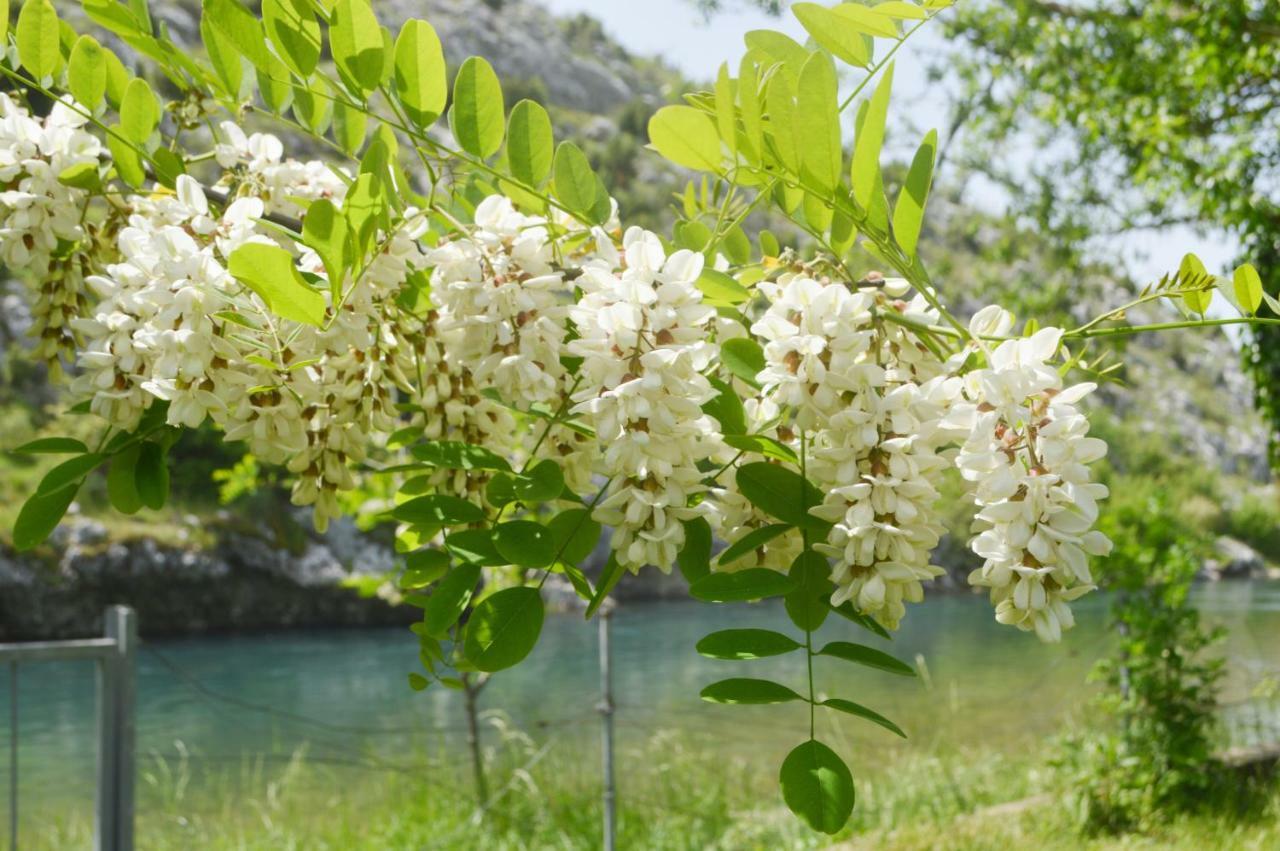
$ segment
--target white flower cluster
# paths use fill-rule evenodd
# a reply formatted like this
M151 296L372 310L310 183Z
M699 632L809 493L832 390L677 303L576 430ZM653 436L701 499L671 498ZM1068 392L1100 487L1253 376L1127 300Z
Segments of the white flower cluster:
M96 136L83 129L85 118L68 103L56 102L46 117L36 118L6 95L0 93L0 260L8 270L30 277L36 289L31 334L37 338L35 354L56 369L61 354L73 354L76 342L69 327L72 319L82 314L87 305L83 286L85 265L80 246L86 236L83 224L88 195L85 190L64 184L58 178L76 167L97 169L103 148Z
M833 524L826 541L815 543L815 549L833 558L834 605L851 599L858 609L894 629L905 612L905 602L922 599L922 582L942 573L929 560L943 530L936 517L937 482L948 461L939 451L950 435L941 425L960 383L944 374L944 365L900 326L882 318L890 311L925 325L936 318L923 300L901 301L907 287L900 280L878 281L858 289L801 275L788 275L775 284L762 285L771 305L751 329L764 343L766 367L758 376L766 403L795 411L796 426L806 435L807 476L825 493L824 502L810 513Z
M716 424L700 408L716 394L704 373L717 355L717 347L706 339L715 311L704 303L696 283L703 269L703 255L682 249L668 256L656 234L631 227L623 237L623 255L617 261L606 255L583 264L577 283L584 295L569 311L579 336L567 344L570 353L583 358L573 410L594 428L598 445L596 472L610 479L610 489L594 513L599 522L615 527L611 545L619 564L634 571L649 563L669 572L684 541L683 521L698 512L689 503L705 490L697 463L711 456L720 445Z
M1090 382L1064 388L1059 372L1048 363L1060 346L1062 331L1048 327L1025 339L1007 340L987 354L987 367L967 374L964 385L965 404L957 407L954 419L969 430L957 463L966 479L974 483L980 531L969 545L985 563L969 577L972 584L989 588L998 621L1034 631L1045 641L1056 641L1074 622L1068 603L1094 587L1086 556L1108 554L1112 543L1100 532L1092 529L1098 514L1098 501L1108 495L1106 486L1092 482L1088 465L1106 455L1106 443L1088 436L1089 423L1075 404L1095 388ZM1012 328L1013 317L998 308L988 308L976 315L971 327L975 335L1005 336Z
M230 253L247 242L274 242L271 232L261 224L268 202L253 193L265 189L279 210L299 198L327 197L341 204L344 183L319 163L300 164L282 158L279 140L259 135L249 137L224 125L223 130L254 156L246 165L252 180L226 176L236 199L216 214L198 183L186 175L178 179L176 194L158 187L151 195L128 198L131 214L117 241L121 260L88 281L101 299L93 310L73 324L85 340L72 390L91 399L91 409L119 428L132 430L155 399L168 402L168 424L193 427L210 418L230 440L246 440L252 453L266 462L284 464L295 474L294 502L313 506L319 528L338 512L337 493L354 485L351 467L396 426L393 387L408 388L415 352L393 310L411 269L425 266L417 241L426 223L411 212L403 226L384 240L384 248L355 281L344 281L342 304L330 306L322 329L273 316L259 297L227 273ZM309 249L300 258L303 269L324 276L324 265Z

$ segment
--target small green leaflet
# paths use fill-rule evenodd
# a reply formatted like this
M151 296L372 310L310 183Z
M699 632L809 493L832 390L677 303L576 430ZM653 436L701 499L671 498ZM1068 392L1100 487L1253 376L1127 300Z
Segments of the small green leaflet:
M848 768L835 752L822 743L811 739L793 749L782 765L779 778L784 800L792 811L813 829L828 834L836 834L847 822L854 806L855 794L852 776Z
M1212 289L1189 289L1195 287L1202 287L1209 282L1209 275L1203 263L1196 255L1188 253L1183 258L1180 265L1178 284L1180 289L1187 289L1182 295L1187 308L1195 313L1204 314L1207 310L1212 298Z
M322 294L307 283L297 269L291 254L279 246L263 243L245 243L232 252L228 266L230 273L257 294L271 312L283 318L318 327L323 327L326 308L325 300Z
M520 662L531 652L539 637L544 618L544 608L539 589L532 587L514 587L499 591L484 599L476 608L467 624L464 650L466 658L480 671L492 672L508 668Z
M902 676L917 676L916 669L888 654L870 647L850 642L836 641L827 644L816 654L840 659Z
M402 107L414 123L424 128L433 123L445 110L448 94L445 62L441 43L435 29L427 21L413 19L404 24L395 43L395 90Z
M574 143L566 141L558 146L554 157L552 183L556 197L568 210L591 224L600 224L606 220L610 212L609 196L601 180L592 169L586 156Z
M262 16L267 36L276 47L281 57L291 70L304 79L310 76L315 69L321 52L321 27L313 13L311 0L262 0Z
M510 564L530 568L544 568L552 564L556 557L557 549L552 535L548 529L539 523L528 520L515 520L500 524L494 529L493 540L496 549Z
M729 629L712 633L701 639L697 644L696 649L699 654L711 658L729 660L748 660L780 655L800 649L804 646L786 635L773 631L761 629Z
M795 589L797 583L786 575L767 568L750 568L734 572L712 572L693 582L690 587L691 596L707 602L732 602L752 600L784 595Z
M535 188L541 187L551 173L554 150L554 141L552 125L546 110L534 101L523 99L512 108L508 121L507 138L507 160L512 176L526 185Z
M703 700L714 703L733 704L770 704L803 700L800 694L785 686L768 680L749 678L731 678L710 684L702 689L700 695Z
M678 165L697 171L716 172L720 167L722 158L720 137L714 122L707 114L696 108L684 105L671 105L659 109L651 118L648 125L648 133L652 147L665 158Z
M905 739L906 735L894 722L866 707L848 700L836 698L832 698L822 701L821 705L852 715L866 719L888 730Z
M697 517L683 522L685 541L677 556L677 564L686 581L691 584L710 573L710 557L712 545L712 533L709 522L703 517Z
M481 576L481 566L473 563L463 563L456 566L443 578L430 595L424 608L423 622L427 632L431 637L444 638L449 630L458 620L470 601Z
M68 66L68 86L75 99L90 110L96 109L103 101L107 83L106 62L101 45L91 36L83 35L76 42L71 51Z
M38 81L55 74L61 62L59 39L60 28L58 15L50 0L26 0L19 14L16 29L16 36L19 59L23 67Z
M450 111L450 125L455 138L465 151L485 160L498 151L502 144L505 131L503 120L504 114L504 103L500 81L487 60L474 56L467 59L460 68L454 81L453 102Z
M889 64L870 101L865 118L856 139L851 169L851 178L856 204L865 211L870 211L873 199L880 184L880 173L879 160L884 141L887 116L893 77L893 65Z
M24 454L75 454L88 453L88 447L82 442L73 438L61 437L37 438L8 451Z
M339 0L333 9L332 23L329 32L331 50L334 60L344 81L355 90L366 95L377 88L382 79L385 61L384 52L385 46L383 34L368 0Z
M754 530L745 535L726 548L718 557L717 562L722 569L743 557L753 552L794 527L789 524L771 524Z
M1255 267L1247 263L1236 268L1233 276L1234 292L1241 307L1248 313L1256 313L1263 300L1263 289L1260 276Z
M777 464L765 462L755 462L740 466L736 473L736 481L739 491L758 508L781 521L819 533L825 534L831 524L809 514L809 508L822 504L823 498L821 491L796 473Z
M458 497L440 494L433 494L412 499L398 505L391 511L391 516L398 521L419 525L459 525L482 521L485 513L479 506Z
M754 387L760 387L756 376L764 369L765 363L764 354L759 344L752 340L744 337L725 340L721 347L720 360L730 373Z
M915 154L905 182L901 189L893 213L893 234L896 242L910 258L915 256L931 185L933 170L936 162L937 134L935 130L928 133Z

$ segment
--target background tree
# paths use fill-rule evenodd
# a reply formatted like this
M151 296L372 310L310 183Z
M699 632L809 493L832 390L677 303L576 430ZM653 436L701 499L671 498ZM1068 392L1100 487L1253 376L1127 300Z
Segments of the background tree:
M962 3L946 18L950 34L964 42L946 62L963 84L965 100L957 113L970 123L982 149L972 149L966 163L1009 187L1016 206L1063 240L1180 224L1222 226L1240 240L1242 253L1259 267L1268 293L1280 293L1280 132L1280 2L1276 0L1127 0L1098 8L1093 3L1016 0ZM1276 437L1280 421L1280 328L1259 326L1250 330L1244 358L1255 382L1258 405L1272 423L1272 462L1280 461ZM1001 138L1023 137L1042 153L1030 164L988 156Z

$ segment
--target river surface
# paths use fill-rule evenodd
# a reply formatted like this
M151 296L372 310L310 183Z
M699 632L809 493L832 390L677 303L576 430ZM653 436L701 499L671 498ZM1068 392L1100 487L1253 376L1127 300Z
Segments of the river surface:
M137 731L141 770L156 770L155 756L171 760L181 754L206 764L285 761L302 746L311 759L336 765L374 765L393 770L412 753L462 746L464 718L460 694L439 687L414 694L405 679L416 666L416 640L404 629L370 629L146 641L139 655ZM996 624L983 597L939 595L912 609L891 646L834 615L821 630L817 641L850 640L884 647L923 670L918 679L900 677L821 658L816 673L820 692L858 701L897 721L911 737L906 743L864 721L830 712L819 714L819 733L847 753L874 752L877 762L953 743L978 743L1012 751L1060 730L1083 712L1092 688L1086 674L1109 646L1104 597L1096 594L1077 603L1079 625L1058 645L1043 645L1032 636ZM619 737L647 737L659 730L677 730L708 751L771 760L807 735L807 711L798 703L756 707L706 705L696 697L701 686L725 676L764 676L804 689L801 654L743 663L707 660L694 653L695 642L710 630L749 626L790 630L780 604L714 606L689 602L666 602L622 607L613 618L614 682ZM24 809L91 812L94 775L94 677L89 663L40 663L20 668L19 788ZM538 648L521 666L497 676L482 695L483 708L500 711L536 739L555 737L594 745L599 732L595 709L600 693L597 625L570 614L549 616ZM1226 626L1227 697L1238 697L1280 667L1280 582L1228 582L1198 587L1193 597L1208 621ZM8 799L9 679L0 676L0 810Z

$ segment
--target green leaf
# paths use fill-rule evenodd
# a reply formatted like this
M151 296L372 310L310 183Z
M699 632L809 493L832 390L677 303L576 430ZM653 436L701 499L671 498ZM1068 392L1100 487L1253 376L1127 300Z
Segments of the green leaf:
M473 562L482 566L501 566L508 563L499 553L493 543L491 529L467 529L450 534L445 537L445 544L454 555L463 560Z
M444 576L450 564L449 553L438 549L429 548L415 551L407 555L405 569L400 578L399 584L402 589L410 590L425 588Z
M705 303L715 306L732 306L740 304L749 300L751 296L750 291L729 275L725 273L705 266L696 283L697 288L703 293Z
M140 445L134 444L111 458L107 481L108 498L113 508L125 514L134 514L144 506L138 491L136 481L136 469L140 454Z
M391 515L395 520L416 525L436 526L449 525L459 525L483 521L485 512L478 506L462 498L445 494L433 494L412 499L398 505L391 511Z
M789 524L771 524L754 530L745 535L721 552L716 561L722 568L751 553L794 527Z
M161 445L153 442L145 442L141 446L135 473L137 491L145 507L155 510L162 510L167 500L170 487L170 476L166 460L166 451Z
M242 283L254 291L274 314L283 318L318 327L323 327L326 310L325 300L321 293L309 285L295 266L292 255L285 249L275 245L260 243L246 243L234 250L229 258L228 271Z
M893 79L893 65L889 64L869 103L866 114L856 138L851 169L851 179L856 203L864 210L870 211L880 179L879 160L884 141L887 115Z
M595 592L585 612L585 619L589 620L603 603L626 571L618 562L615 555L611 552L608 560L598 579Z
M722 434L730 436L741 435L746 429L745 411L742 401L729 384L713 376L707 378L717 392L716 396L702 406L702 410L716 419L720 425Z
M520 662L531 652L539 637L544 618L544 608L539 589L531 587L514 587L499 591L483 600L475 610L467 625L465 644L465 656L479 671L492 672L508 668Z
M500 81L489 63L481 57L472 56L463 62L454 81L453 102L450 111L450 124L454 137L464 150L482 159L488 158L500 149L504 135L504 102Z
M507 160L512 176L529 187L539 188L551 174L554 151L554 139L551 121L545 109L534 101L525 99L517 103L510 113L507 134Z
M201 38L213 70L229 96L238 101L242 86L244 70L240 52L206 12L202 17L200 25Z
M766 102L768 109L768 133L774 144L778 159L788 172L799 175L801 170L800 152L805 140L801 136L800 123L794 98L794 88L784 75L773 75L768 84L766 94Z
M23 444L9 451L14 453L27 454L74 454L89 453L88 447L81 441L66 437L51 437L36 439Z
M76 456L53 467L45 475L37 487L37 493L41 495L47 495L74 485L78 486L82 480L105 460L105 456L98 453L88 453L88 454Z
M812 550L804 550L790 566L789 575L799 586L786 596L784 603L789 617L798 628L808 631L815 631L822 626L830 610L829 601L835 585L830 579L830 566L825 558Z
M481 576L482 568L477 564L464 562L450 570L431 593L424 608L423 620L427 633L433 637L444 638L449 630L458 620L470 601Z
M855 792L851 773L846 765L830 748L812 738L793 749L783 762L779 779L784 800L791 810L813 829L828 834L836 834L847 822L854 806Z
M875 13L885 15L895 19L912 20L924 20L927 16L925 11L920 7L902 0L886 0L872 7Z
M608 194L602 182L592 169L586 156L573 142L564 141L557 147L553 162L553 188L556 196L566 209L592 224L601 224L608 218L610 207Z
M500 524L494 529L493 540L496 548L510 564L530 568L543 568L552 564L556 557L556 546L551 532L545 527L537 522L526 520L516 520Z
M871 53L862 30L851 20L838 14L833 10L815 3L794 3L791 8L797 19L818 45L845 62L856 67L865 68L871 63Z
M840 183L843 161L836 69L830 57L824 52L815 52L803 66L797 93L797 117L803 142L800 151L802 180L829 195Z
M160 117L160 106L148 83L140 77L135 77L126 88L120 111L121 126L126 136L140 145L144 145L158 125Z
M724 442L731 447L747 452L751 452L793 464L799 464L799 459L795 452L790 447L774 438L764 435L725 434L723 438Z
M49 0L25 0L17 20L16 37L19 59L22 65L36 81L53 76L58 70L61 60L59 36L59 19L55 8Z
M242 55L257 69L264 70L269 68L274 58L266 45L266 38L260 20L236 0L203 0L203 20L208 20L210 26L222 38L222 47L228 47Z
M783 72L789 79L789 83L793 85L798 81L801 68L808 58L810 51L790 37L775 30L752 30L743 35L750 52L754 52L764 59L760 64L765 66L781 62Z
M937 149L937 130L928 133L915 154L905 182L900 191L893 213L893 234L896 242L910 258L915 256L931 184Z
M897 39L899 35L897 28L893 21L878 10L851 3L845 3L833 8L834 14L848 21L859 31L869 36Z
M838 606L832 606L831 610L850 621L886 640L892 640L892 635L879 623L869 616L858 612L850 601L846 601Z
M556 558L567 565L577 565L586 560L594 550L602 532L601 525L591 517L590 508L571 508L556 515L547 525L555 545Z
M339 0L334 7L329 34L331 51L336 65L344 81L363 96L377 89L382 79L385 62L383 32L368 0Z
M716 128L720 139L727 148L730 161L737 162L737 127L735 82L731 77L727 63L722 63L718 72L715 85Z
M802 648L802 644L781 633L762 629L729 629L711 633L700 640L695 647L699 654L711 658L729 660L750 660L780 655Z
M740 67L737 89L737 97L743 125L743 140L745 144L745 152L750 160L758 162L762 159L764 150L762 109L760 100L758 68L749 55L743 57Z
M352 106L348 106L343 100L334 104L333 125L333 133L335 142L349 155L354 156L359 150L363 143L366 136L369 120L366 114Z
M754 340L744 337L726 340L721 346L720 357L721 363L728 369L730 373L754 387L760 387L756 377L765 367L765 361L763 350Z
M415 691L422 691L429 687L430 681L425 677L420 674L414 673L408 673L408 680L410 687Z
M715 124L709 116L700 110L687 105L674 105L661 108L649 119L648 134L652 146L662 156L675 164L698 171L717 172L722 162L721 142Z
M907 738L906 734L894 722L866 707L848 700L837 698L832 698L822 701L821 705L852 715L863 718L877 724L903 738Z
M1179 281L1180 288L1205 285L1209 279L1209 275L1202 261L1193 254L1187 253L1180 264ZM1188 308L1195 313L1204 314L1207 310L1212 298L1212 289L1199 289L1183 293L1183 299Z
M826 644L817 654L836 658L884 671L904 676L916 676L917 672L913 667L880 650L850 642L837 641Z
M703 517L696 517L683 522L685 541L677 556L677 564L682 574L688 583L692 584L710 573L710 559L713 536L709 522Z
M288 68L303 78L309 77L315 69L321 52L322 39L320 23L316 20L310 0L262 0L262 18L267 36L277 48L280 56Z
M755 462L738 467L736 474L737 489L759 509L781 521L825 535L831 524L810 514L808 509L822 503L822 493L811 483L805 480L798 474L779 465L766 462Z
M729 573L719 572L711 573L693 582L690 587L690 595L706 602L737 602L784 595L795 589L797 583L786 575L767 568L752 568Z
M68 87L75 100L90 110L95 110L104 100L107 79L106 62L101 45L91 36L82 34L73 46L68 63Z
M8 35L10 12L10 0L0 0L0 44L8 44L7 34Z
M511 471L510 465L507 460L485 447L460 441L432 441L414 445L410 451L414 458L426 464L447 469Z
M313 201L307 209L303 221L303 243L316 251L325 268L335 300L340 296L344 283L345 271L349 264L349 230L343 214L330 200L322 198Z
M1236 268L1233 276L1234 292L1239 303L1248 313L1256 313L1262 303L1263 297L1263 290L1260 276L1255 267L1247 263Z
M58 182L64 185L91 191L101 187L101 180L97 162L83 162L70 166L58 174Z
M13 530L13 544L15 549L20 552L31 550L46 540L56 527L68 509L76 494L77 488L67 487L45 494L36 493L29 497L21 508Z
M751 678L730 678L713 683L703 688L700 693L701 699L713 703L751 705L780 703L805 699L793 690L781 684L767 680Z
M514 489L517 499L527 504L533 504L548 501L559 497L564 491L563 471L555 461L546 459L539 462L524 474L515 478Z
M440 40L434 28L426 21L414 19L406 22L400 31L395 44L395 65L394 80L396 94L405 112L413 122L421 128L426 128L436 121L445 110L448 96L448 86L445 61Z

